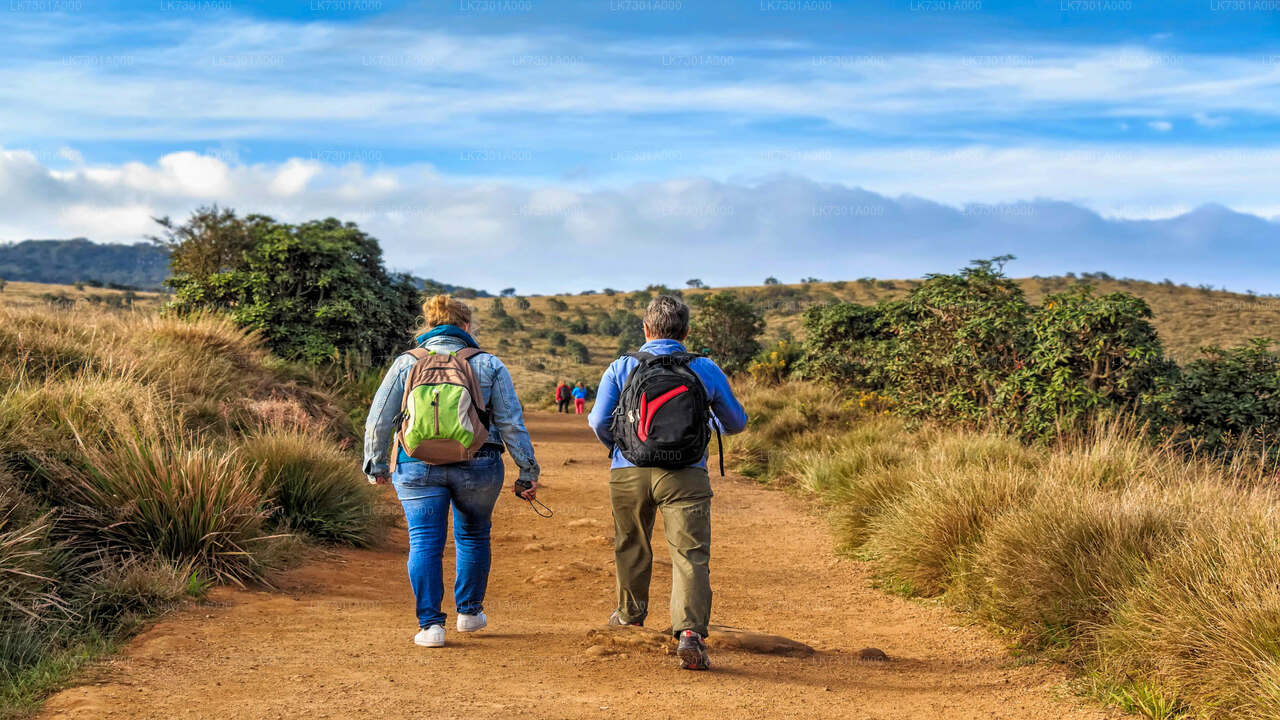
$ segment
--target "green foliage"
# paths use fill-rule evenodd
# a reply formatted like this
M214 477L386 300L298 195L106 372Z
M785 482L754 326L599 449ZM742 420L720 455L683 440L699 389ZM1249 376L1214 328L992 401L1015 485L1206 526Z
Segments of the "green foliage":
M418 294L410 277L390 275L384 267L378 241L351 224L332 219L290 226L259 215L238 219L234 213L215 208L198 210L182 227L163 220L174 275L168 281L177 294L170 307L181 314L210 309L230 312L239 325L259 331L273 351L284 357L314 363L331 360L348 353L362 354L378 365L406 346L417 311Z
M562 312L568 309L568 304L556 297L548 298L548 306L552 309L558 312Z
M1086 284L1046 298L1043 306L1030 316L1031 344L1025 365L1015 370L1001 390L1006 425L1026 435L1046 437L1058 427L1078 427L1086 419L1095 418L1098 412L1126 407L1136 410L1177 367L1164 358L1160 340L1150 320L1153 314L1145 301L1127 293L1111 293L1097 298Z
M1204 348L1205 356L1188 364L1161 398L1161 419L1164 425L1208 450L1218 452L1243 450L1266 451L1277 455L1275 439L1280 435L1280 355L1272 349L1272 340L1258 337L1248 344L1228 349Z
M803 377L827 381L845 386L873 389L883 387L882 368L883 345L892 337L881 325L884 313L882 308L851 303L836 303L828 305L811 307L804 315L805 338L804 356L800 363L800 371Z
M729 373L745 371L753 357L760 351L759 337L765 326L763 317L748 303L730 291L722 291L706 298L694 316L687 345L693 351L707 354Z
M775 385L780 383L793 375L805 355L803 346L790 340L780 340L774 347L765 349L754 359L749 367L749 371L753 379L765 385Z
M1097 296L1084 284L1046 298L1041 308L1031 307L1016 284L1004 276L999 266L1008 257L976 262L956 275L933 274L902 299L872 306L844 303L812 308L806 313L806 354L802 370L806 377L882 392L906 415L971 424L991 422L1027 439L1042 439L1122 409L1146 411L1177 370L1165 357L1146 302L1125 292Z
M581 342L576 340L568 341L566 348L570 355L577 362L585 365L591 363L591 355L589 350L586 345Z
M979 422L995 402L1002 384L1014 370L1025 365L1031 342L1029 321L1032 310L1018 286L1002 274L993 261L978 261L954 275L934 274L902 301L885 304L885 323L894 339L887 345L884 369L887 390L899 404L900 410L910 415L965 422Z
M555 347L562 347L566 345L567 339L565 333L560 331L552 331L547 335L550 346Z

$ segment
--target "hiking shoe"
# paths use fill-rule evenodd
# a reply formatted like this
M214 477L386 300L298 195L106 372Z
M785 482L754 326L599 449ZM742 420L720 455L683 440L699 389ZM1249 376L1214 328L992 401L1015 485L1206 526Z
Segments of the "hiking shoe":
M697 633L691 630L685 630L680 633L677 654L680 659L682 669L695 670L709 670L709 658L703 638Z
M419 646L436 648L445 646L445 630L442 624L436 624L420 630L414 637L414 643Z
M643 626L643 622L630 622L632 623L623 622L619 611L615 610L611 615L608 621L608 626Z
M457 619L457 632L464 633L474 632L487 627L487 616L482 612L474 614L459 613Z

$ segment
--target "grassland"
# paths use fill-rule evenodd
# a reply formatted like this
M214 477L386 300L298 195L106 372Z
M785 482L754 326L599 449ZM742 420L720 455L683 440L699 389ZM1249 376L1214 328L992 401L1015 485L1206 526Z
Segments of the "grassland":
M156 313L160 297L142 292L121 304L59 298L80 291L10 283L0 298L0 591L0 717L21 716L97 654L108 651L148 619L219 582L269 586L275 571L295 561L314 543L370 544L378 537L383 524L353 451L356 435L345 410L312 371L273 358L258 339L217 316L177 319Z
M611 294L569 295L524 298L531 307L520 310L517 298L504 298L501 305L519 327L504 326L494 314L493 299L475 299L477 335L482 344L506 357L523 399L543 406L556 379L581 380L593 386L607 364L618 356L619 337L597 331L603 314L628 312L638 316L643 310L642 300L629 292ZM1280 339L1280 299L1170 284L1094 277L1087 280L1100 292L1128 292L1144 299L1155 313L1154 321L1168 354L1180 363L1196 358L1201 346L1235 346L1253 337L1266 336ZM840 301L868 304L901 297L919 283L915 280L855 281L726 288L752 301L768 322L764 342L801 335L803 310L812 305ZM1051 278L1024 278L1017 281L1031 302L1038 303L1046 296L1086 279L1055 277ZM590 362L580 363L566 348L554 346L548 334L558 330L587 347ZM718 289L683 290L686 299L723 290ZM588 326L587 333L573 333L565 328L573 321Z
M999 435L926 426L910 429L900 418L883 413L874 395L846 398L818 385L793 383L779 387L746 386L740 390L752 418L748 433L731 439L731 456L739 471L767 483L818 499L828 514L839 545L850 555L872 562L883 589L908 596L940 598L996 630L1022 656L1063 661L1078 669L1080 690L1130 711L1156 718L1280 719L1280 553L1280 503L1273 470L1240 459L1230 466L1168 447L1155 447L1133 428L1117 423L1053 446L1029 446Z

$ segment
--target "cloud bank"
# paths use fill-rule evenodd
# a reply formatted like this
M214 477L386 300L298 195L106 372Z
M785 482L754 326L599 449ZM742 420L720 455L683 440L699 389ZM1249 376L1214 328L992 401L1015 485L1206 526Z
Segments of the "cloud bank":
M974 258L1012 252L1020 258L1009 270L1018 275L1104 270L1122 276L1224 285L1241 291L1280 292L1280 222L1210 204L1169 217L1142 219L1107 217L1077 203L1034 198L1019 202L947 204L909 194L882 194L850 185L784 174L728 181L697 177L584 188L565 183L468 180L447 176L426 165L390 168L296 158L281 163L245 165L189 151L164 155L155 164L83 165L53 170L29 151L0 151L0 239L83 236L100 241L131 242L154 230L153 216L183 217L200 204L214 203L294 221L332 216L356 222L381 240L390 266L455 283L495 289L514 285L524 292L640 287L656 281L676 285L693 276L715 285L758 283L768 274L791 282L805 276L847 280L861 276L908 277L954 269Z

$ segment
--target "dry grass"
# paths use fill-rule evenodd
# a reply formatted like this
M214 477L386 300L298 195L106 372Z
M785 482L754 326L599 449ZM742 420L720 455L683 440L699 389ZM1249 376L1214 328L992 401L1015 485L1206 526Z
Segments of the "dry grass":
M1013 635L1022 648L1070 663L1091 679L1098 696L1150 717L1280 718L1280 504L1273 475L1261 465L1242 461L1230 466L1145 442L1135 428L1117 423L1056 447L1028 447L997 435L925 427L910 429L896 418L867 414L814 385L792 384L774 388L747 387L743 394L754 419L747 435L733 439L733 458L759 478L817 496L829 510L840 546L872 561L884 588L913 595L936 595ZM805 425L796 419L816 413L828 423ZM831 433L833 414L843 430Z
M71 309L23 299L21 284L9 284L0 303L0 716L24 711L81 665L79 647L110 648L114 639L186 594L199 594L211 582L268 583L271 571L299 554L300 538L367 545L378 536L372 495L358 472L359 460L345 451L354 437L349 418L309 370L273 359L259 340L218 315L178 319L143 310L114 310L78 303Z

